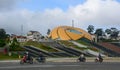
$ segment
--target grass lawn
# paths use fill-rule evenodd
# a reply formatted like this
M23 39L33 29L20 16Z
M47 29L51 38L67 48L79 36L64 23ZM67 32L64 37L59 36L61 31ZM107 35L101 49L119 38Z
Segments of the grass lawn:
M0 60L12 60L19 59L19 58L18 54L12 53L12 55L10 56L7 54L3 54L5 53L0 52Z
M88 43L81 40L76 40L76 42L77 42L84 45L88 46L92 46L92 45Z
M79 47L70 42L66 41L58 41L68 47L72 47L80 50L84 50L88 48L80 47Z
M31 45L39 48L43 50L45 50L49 52L57 52L59 51L48 46L46 46L40 43L33 41L28 41L28 42L23 45Z
M70 42L66 41L58 41L61 43L67 46L68 47L72 47L77 49L82 50L90 49L97 52L99 51L97 48L93 47L89 47L85 48L83 47L79 47ZM92 45L82 41L83 40L77 40L76 42L80 43L87 46L92 46Z
M67 41L60 40L59 42L63 44L68 47L74 47L77 46L72 43Z

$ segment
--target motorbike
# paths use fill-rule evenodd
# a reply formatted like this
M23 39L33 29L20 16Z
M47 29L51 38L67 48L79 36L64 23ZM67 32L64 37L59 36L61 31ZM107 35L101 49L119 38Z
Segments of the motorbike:
M99 63L103 62L103 58L98 58L98 56L95 60L95 62L101 62Z
M85 57L81 57L77 59L79 63L80 62L86 62L86 58Z
M46 62L46 58L44 57L39 57L35 59L40 63L45 63Z
M30 59L27 59L25 55L20 61L20 64L29 63L29 64L33 64L33 58L31 56Z

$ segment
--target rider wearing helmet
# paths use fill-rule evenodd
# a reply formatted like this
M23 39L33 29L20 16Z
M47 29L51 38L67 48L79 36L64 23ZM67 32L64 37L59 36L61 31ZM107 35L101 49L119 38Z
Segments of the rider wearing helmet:
M99 53L98 57L100 61L101 60L103 59L100 53Z
M44 60L44 56L41 51L40 53L39 51L39 56L40 60Z
M81 54L79 58L80 63L81 62L85 62L86 60L85 56L83 55L85 54Z
M30 60L31 57L30 56L29 52L26 52L26 56L25 54L26 58L26 60Z

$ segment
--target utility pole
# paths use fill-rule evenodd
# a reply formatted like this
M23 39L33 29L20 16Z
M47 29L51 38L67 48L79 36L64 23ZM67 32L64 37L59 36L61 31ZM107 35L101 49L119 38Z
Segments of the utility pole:
M74 20L72 20L72 27L74 27Z
M23 25L21 25L21 37L23 34Z

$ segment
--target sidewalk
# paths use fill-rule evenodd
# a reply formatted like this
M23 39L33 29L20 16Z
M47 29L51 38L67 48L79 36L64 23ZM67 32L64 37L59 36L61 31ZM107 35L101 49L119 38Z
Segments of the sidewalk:
M46 62L77 62L77 58L48 58L47 57ZM103 62L120 62L120 57L105 57L107 58L102 58L104 59ZM95 57L87 57L86 60L86 62L94 62ZM0 62L19 62L21 60L0 60ZM35 59L34 60L35 62Z
M77 62L77 58L51 58L47 59L47 61L52 62ZM120 62L120 57L105 57L107 58L102 58L104 59L103 62ZM86 60L86 62L94 62L95 57L87 57Z

